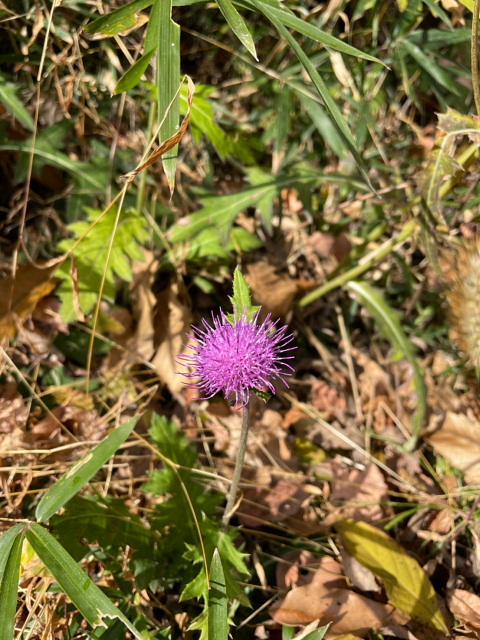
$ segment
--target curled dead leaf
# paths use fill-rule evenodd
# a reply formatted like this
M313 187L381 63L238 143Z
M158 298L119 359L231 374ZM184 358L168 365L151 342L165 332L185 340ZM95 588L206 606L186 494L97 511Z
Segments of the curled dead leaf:
M394 608L388 605L376 602L345 588L328 588L323 583L312 583L295 588L287 594L280 604L269 611L277 623L292 626L307 624L318 619L322 625L332 622L329 632L339 634L353 633L360 636L366 635L370 628L379 628L392 612Z
M254 301L275 317L280 317L284 318L291 309L293 305L293 301L299 291L299 286L297 282L286 273L278 273L273 265L264 260L246 266L245 277L252 291Z
M471 592L461 589L454 589L447 592L447 600L448 606L452 614L468 626L475 630L480 631L480 597Z
M441 428L428 438L428 442L432 445L435 451L444 457L455 467L464 472L467 483L475 484L480 482L480 422L465 415L448 411Z

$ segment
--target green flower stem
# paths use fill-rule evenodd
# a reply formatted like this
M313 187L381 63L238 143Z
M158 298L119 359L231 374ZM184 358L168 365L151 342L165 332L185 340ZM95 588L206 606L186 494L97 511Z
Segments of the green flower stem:
M299 303L299 307L305 307L328 292L345 284L357 278L364 273L369 270L384 258L389 255L397 244L403 242L413 235L417 227L417 222L414 220L409 220L403 227L399 234L386 242L364 262L358 265L327 282L317 289L303 297Z
M222 524L225 529L228 525L231 517L235 511L237 494L242 472L247 442L250 423L250 400L243 408L242 424L238 451L232 480L225 510L222 519Z

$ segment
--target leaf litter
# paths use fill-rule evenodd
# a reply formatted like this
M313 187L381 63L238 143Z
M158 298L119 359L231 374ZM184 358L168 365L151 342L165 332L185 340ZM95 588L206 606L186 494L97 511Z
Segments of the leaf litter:
M298 635L330 622L326 638L341 640L375 637L435 640L446 636L447 627L459 637L471 637L480 630L478 584L480 573L476 498L480 476L479 413L475 381L454 371L455 359L440 370L420 329L415 337L418 365L428 387L427 420L420 449L412 452L401 448L411 438L418 393L412 365L372 329L371 318L364 308L355 317L357 301L332 290L302 312L297 303L301 296L350 268L364 239L357 235L367 200L355 191L340 203L337 185L321 185L325 197L324 226L333 232L313 230L299 218L306 212L296 189L283 190L280 199L286 214L273 219L283 237L279 243L268 237L254 256L238 253L257 304L292 322L302 346L291 391L301 402L295 403L288 394L279 395L266 407L256 402L238 512L238 543L267 567L275 560L278 573L263 572L263 587L276 595L265 637L278 637L279 624L305 627ZM14 278L4 277L0 286L13 293L0 301L0 333L3 340L14 338L0 388L0 449L2 468L3 516L22 518L22 498L45 488L45 479L71 467L83 452L109 432L109 418L140 411L144 404L174 416L191 442L196 443L202 465L214 474L213 486L226 490L238 448L239 418L223 400L197 401L194 392L184 392L174 363L194 314L206 317L230 285L227 269L204 262L192 276L191 265L178 260L176 274L159 273L158 253L141 248L145 259L131 261L131 283L124 270L128 303L122 309L112 294L102 310L102 337L114 344L108 354L99 353L92 372L101 382L101 390L75 391L75 382L86 374L81 354L59 348L54 342L61 332L74 344L73 327L61 319L54 271L21 264ZM454 132L468 125L473 142L479 122L450 110L439 119L439 128L451 139L430 155L432 127L417 132L427 161L419 181L437 221L443 221L439 191L456 169ZM100 490L114 492L133 509L151 510L154 501L135 489L146 468L153 465L149 452L138 445L132 458L117 456L109 469L102 470ZM439 282L412 258L414 248L406 248L371 272L372 287L380 281L398 293L398 261L417 281ZM149 169L181 136L188 145L187 116L177 137L155 151L134 173ZM168 597L160 604L176 622L181 637L188 637L189 614L176 612ZM88 566L97 583L116 588L97 560ZM40 366L53 375L43 389L36 377ZM338 316L346 315L348 335L339 337ZM72 307L80 301L80 283L72 282ZM362 256L380 247L371 233ZM242 212L244 226L255 229L254 217ZM31 47L43 24L39 13ZM179 220L188 221L191 212L179 211ZM199 179L189 166L183 171ZM194 94L189 84L188 107ZM334 2L325 11L336 12ZM46 407L35 401L48 399Z

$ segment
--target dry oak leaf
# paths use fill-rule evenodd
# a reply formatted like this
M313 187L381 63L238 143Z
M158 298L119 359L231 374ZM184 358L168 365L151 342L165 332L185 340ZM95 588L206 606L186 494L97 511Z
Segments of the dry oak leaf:
M330 501L341 504L334 518L338 519L338 511L345 517L367 522L375 522L382 519L385 515L385 510L381 503L386 503L388 496L387 486L383 475L378 466L372 463L363 470L345 468L345 466L334 461L332 465L332 475Z
M282 556L282 562L277 564L276 577L276 582L279 589L285 590L292 587L304 586L313 582L321 584L327 589L340 588L344 588L347 583L342 571L342 565L329 556L323 556L320 558L316 555L308 551L302 550L300 551L296 550Z
M369 628L379 628L392 612L394 608L388 605L376 602L345 588L329 588L324 584L315 582L292 589L280 604L270 610L271 614L275 621L281 624L292 626L307 624L315 620L320 620L322 625L332 622L329 633L341 634L351 633L362 636L367 635Z
M437 453L441 455L455 467L465 473L465 479L469 485L480 483L480 422L462 414L458 414L448 411L441 428L428 438L428 441Z
M476 630L480 631L480 597L468 591L461 589L454 589L447 592L447 600L448 606L452 614L456 617L463 623Z
M245 274L246 280L252 290L253 298L255 303L261 306L275 317L280 317L284 318L292 308L294 299L301 289L298 282L285 273L277 273L275 267L266 261L260 261L252 264L246 265Z

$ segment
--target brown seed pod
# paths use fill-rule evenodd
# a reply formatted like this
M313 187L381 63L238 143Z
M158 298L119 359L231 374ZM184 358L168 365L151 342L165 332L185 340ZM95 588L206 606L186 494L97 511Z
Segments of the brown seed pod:
M449 286L447 293L447 300L449 307L452 338L456 341L466 357L469 365L480 371L480 242L474 242L458 249L456 260L448 274Z

